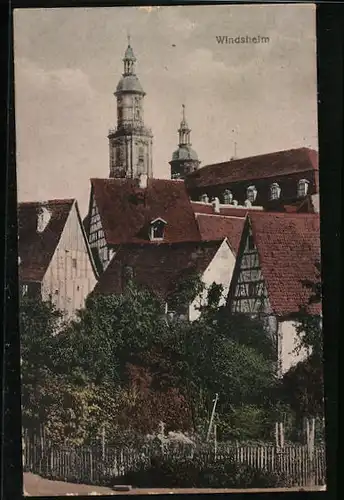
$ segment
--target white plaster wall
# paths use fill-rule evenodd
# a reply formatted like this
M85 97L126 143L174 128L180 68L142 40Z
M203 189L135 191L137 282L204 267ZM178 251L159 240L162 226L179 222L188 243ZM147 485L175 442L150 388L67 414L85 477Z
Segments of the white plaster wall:
M67 318L72 318L75 314L76 310L83 307L87 296L93 289L97 281L95 275L77 214L75 203L72 207L58 245L43 280L42 287L42 299L46 300L51 296L53 303L66 314ZM76 262L76 267L72 264Z
M201 305L205 304L207 296L207 291L214 282L223 286L223 294L219 305L225 305L235 264L235 256L233 253L226 240L224 240L214 257L202 276L202 280L205 285L205 291L197 297L189 306L189 317L190 321L194 321L200 316L200 312L197 308Z
M279 359L280 375L283 376L292 366L305 359L309 353L306 349L301 349L299 353L293 352L297 344L297 340L296 323L293 321L284 321L279 323L278 332L278 355Z

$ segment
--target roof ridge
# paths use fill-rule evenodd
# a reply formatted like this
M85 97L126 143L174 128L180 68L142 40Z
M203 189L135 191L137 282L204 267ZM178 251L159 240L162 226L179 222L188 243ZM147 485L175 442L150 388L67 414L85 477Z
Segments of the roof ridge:
M286 149L284 150L280 150L267 153L263 153L255 155L248 156L232 159L225 160L221 162L214 163L205 165L195 172L199 172L199 170L207 169L208 167L212 167L219 166L230 163L243 162L241 161L247 160L264 157L281 154L288 153L296 151L304 151L308 153L312 151L313 152L318 153L318 151L314 149L303 146L304 147Z
M35 205L54 204L71 204L78 200L75 198L57 198L55 199L44 200L30 201L26 201L18 202L18 205Z

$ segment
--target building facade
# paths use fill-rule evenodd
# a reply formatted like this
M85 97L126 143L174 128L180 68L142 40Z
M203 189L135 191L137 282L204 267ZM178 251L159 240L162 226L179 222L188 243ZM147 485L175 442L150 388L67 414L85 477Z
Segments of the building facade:
M318 214L290 214L261 212L247 215L228 297L228 306L233 314L242 314L261 318L268 334L274 343L279 376L283 376L293 365L305 358L309 353L303 349L296 349L298 340L297 331L298 317L302 310L311 315L321 317L321 304L310 302L311 292L304 282L315 282L320 279L317 266L320 262L320 220Z
M42 203L36 202L20 203L18 211L19 237L19 269L20 291L23 296L40 297L44 300L49 300L69 318L73 318L78 310L84 307L86 297L93 289L97 281L97 274L80 216L76 200L52 200Z

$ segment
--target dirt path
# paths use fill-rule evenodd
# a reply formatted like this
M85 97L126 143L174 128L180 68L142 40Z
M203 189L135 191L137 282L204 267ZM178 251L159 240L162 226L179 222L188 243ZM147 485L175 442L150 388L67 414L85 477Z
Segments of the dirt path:
M186 494L199 493L240 493L244 492L249 493L265 492L302 491L302 488L291 488L287 489L283 488L269 489L248 489L244 490L234 489L158 489L136 489L126 492L116 492L109 488L80 484L76 484L59 481L53 481L45 479L37 475L30 473L24 473L24 491L27 496L57 496L68 495L72 496L83 495L110 495L125 494L129 495L142 494L155 494L182 493ZM304 490L311 491L309 490L317 491L324 490L323 487L305 488Z

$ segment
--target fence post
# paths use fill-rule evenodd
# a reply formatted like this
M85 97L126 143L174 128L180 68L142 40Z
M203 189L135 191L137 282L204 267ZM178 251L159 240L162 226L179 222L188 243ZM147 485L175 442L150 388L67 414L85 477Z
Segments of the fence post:
M93 483L93 463L92 448L89 448L90 454L90 479L92 485Z

